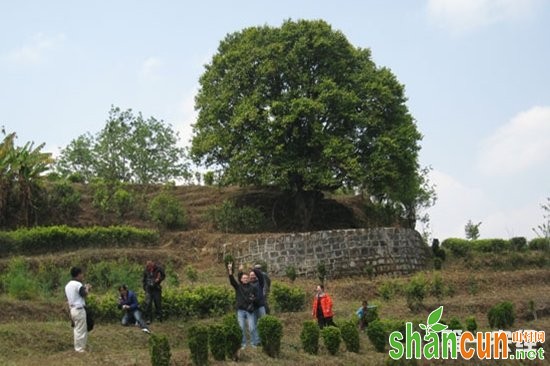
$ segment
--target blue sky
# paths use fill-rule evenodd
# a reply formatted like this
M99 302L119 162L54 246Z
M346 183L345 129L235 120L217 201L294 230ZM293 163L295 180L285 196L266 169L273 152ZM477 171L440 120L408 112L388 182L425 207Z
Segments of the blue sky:
M86 132L96 133L103 127L111 105L132 109L171 123L179 132L184 142L188 141L196 114L193 107L199 77L225 35L245 27L265 24L278 26L286 19L323 19L345 34L354 46L371 49L374 62L391 69L405 86L409 107L423 136L420 162L433 168L430 178L437 188L439 199L430 211L432 236L442 239L453 236L463 237L466 221L481 222L480 237L536 236L531 230L543 221L540 205L550 194L550 3L543 0L505 0L287 1L206 1L185 3L180 1L107 1L79 2L63 0L44 1L3 2L0 6L0 125L18 134L18 145L30 141L46 144L46 150L56 153L73 139Z

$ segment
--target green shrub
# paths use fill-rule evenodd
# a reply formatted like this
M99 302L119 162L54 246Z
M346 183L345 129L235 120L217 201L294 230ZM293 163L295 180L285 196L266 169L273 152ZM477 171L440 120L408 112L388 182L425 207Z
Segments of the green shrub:
M287 267L285 272L287 279L288 277L291 282L294 282L297 276L296 270L295 267L291 266L290 266L288 267Z
M192 361L194 365L201 366L206 365L208 361L208 328L203 325L194 325L189 328L188 335L188 344L190 351Z
M341 335L344 342L347 350L351 352L358 353L360 348L360 340L358 328L355 323L351 321L346 321L341 327Z
M386 345L388 344L388 337L393 331L397 331L405 333L405 324L403 321L391 320L376 320L370 323L367 328L367 335L369 339L375 348L377 352L385 352Z
M273 357L277 357L280 352L281 340L283 332L283 327L281 321L275 317L270 315L265 315L259 319L257 326L263 350L268 356Z
M452 330L462 330L464 329L460 321L457 317L452 317L449 322L448 325L449 329Z
M112 294L100 295L93 292L86 297L86 304L87 308L90 308L93 314L96 321L108 322L113 321L119 321L121 316L121 312L117 307L118 303L117 301L117 297Z
M514 237L509 240L509 241L511 249L515 251L523 251L527 249L527 241L525 237Z
M111 261L89 262L86 266L87 269L86 274L87 281L93 285L95 290L100 290L105 291L114 290L119 284L127 284L130 289L137 289L142 287L141 282L143 270L142 266L136 263L130 263L125 259L121 259L116 261Z
M363 270L364 274L370 279L373 279L375 276L375 268L370 264L366 264Z
M55 216L60 219L67 220L72 220L77 216L80 210L80 204L81 196L73 187L73 186L66 181L62 181L54 184L49 195L49 204Z
M510 328L513 326L515 319L515 312L513 304L510 302L505 301L500 303L499 303L491 308L488 313L488 318L491 328L505 329Z
M118 188L113 195L113 208L118 218L123 218L127 213L132 211L135 200L132 193L123 188Z
M305 302L306 296L305 291L300 288L296 287L292 287L279 283L274 283L271 288L271 294L275 302L275 307L278 311L285 312L297 312L302 311L305 307Z
M150 245L158 242L159 236L157 232L150 230L124 226L97 227L99 226L80 228L63 226L56 226L25 228L7 232L0 232L0 251L4 254L37 254L64 250L79 249L86 247L116 247L140 244Z
M442 300L445 294L445 286L442 279L440 275L436 274L433 278L431 286L430 293L439 300Z
M241 346L242 336L242 332L238 323L237 316L234 314L227 314L222 320L222 324L224 328L225 337L225 350L227 358L237 361L238 359L238 353Z
M456 257L465 257L469 253L472 248L471 244L468 240L464 239L456 238L449 238L442 241L442 246L447 249Z
M531 240L530 240L528 246L530 250L550 251L550 238L535 238Z
M187 265L185 268L185 272L188 279L192 282L194 282L198 280L198 273L196 269L191 265Z
M303 322L303 327L300 336L302 347L306 353L313 354L318 354L320 331L318 325L313 321L309 320Z
M86 180L83 174L76 172L75 173L71 173L67 178L68 181L72 183L85 183L86 181Z
M3 287L8 294L12 297L19 300L32 300L37 298L38 294L39 285L32 273L29 270L29 266L25 259L20 257L14 257L9 261L7 270L2 279Z
M67 270L62 268L52 260L42 260L39 265L37 272L35 276L44 295L50 296L58 292L58 290L68 282L70 276Z
M477 330L477 325L476 320L474 316L470 316L465 319L465 326L466 330L472 333L475 333Z
M474 240L470 242L474 250L488 253L486 252L500 253L504 251L509 249L510 247L509 241L502 239L495 238L491 239L484 239Z
M149 205L149 215L158 227L166 229L180 229L185 227L186 223L186 217L184 208L182 206L174 196L168 192L161 192L152 199Z
M267 225L266 219L262 211L254 207L247 206L237 207L233 201L225 200L221 206L210 209L207 215L217 229L224 232L233 233L249 233L262 231Z
M341 341L341 333L339 328L333 326L324 327L321 331L321 335L323 339L324 344L328 351L331 355L335 355L338 351Z
M426 293L427 283L425 278L422 274L418 274L413 277L405 287L405 293L408 306L410 310L414 312L418 311L421 307Z
M226 345L226 335L225 328L223 324L214 324L209 327L208 339L209 347L214 359L218 361L225 361Z
M149 346L149 350L151 361L151 366L169 366L170 364L171 355L170 346L167 338L165 335L151 334L148 341Z
M399 291L400 290L400 286L396 281L392 280L387 280L389 281L385 281L377 288L378 292L382 298L383 300L388 301L392 299Z

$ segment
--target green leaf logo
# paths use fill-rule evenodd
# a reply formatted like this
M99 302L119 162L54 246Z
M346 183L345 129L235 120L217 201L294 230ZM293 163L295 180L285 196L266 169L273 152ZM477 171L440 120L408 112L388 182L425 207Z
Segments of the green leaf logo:
M448 326L440 323L439 322L442 316L443 310L443 306L439 307L430 313L427 319L427 324L418 324L421 329L426 331L426 335L433 333L437 333L442 331L448 328Z

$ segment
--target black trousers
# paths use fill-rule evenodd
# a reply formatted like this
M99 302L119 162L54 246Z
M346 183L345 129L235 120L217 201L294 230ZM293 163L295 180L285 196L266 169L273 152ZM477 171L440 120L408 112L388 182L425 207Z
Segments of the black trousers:
M318 317L317 319L319 328L322 329L326 326L332 326L336 327L336 325L333 321L333 318L331 317Z
M162 303L161 305L162 290L158 288L154 288L146 291L145 297L144 310L145 319L149 321L153 321L153 303L155 308L155 316L158 321L162 321Z

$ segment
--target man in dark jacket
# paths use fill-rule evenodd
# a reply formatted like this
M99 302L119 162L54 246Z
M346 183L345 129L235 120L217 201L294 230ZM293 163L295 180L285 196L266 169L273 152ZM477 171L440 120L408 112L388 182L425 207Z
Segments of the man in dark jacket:
M258 287L254 286L249 283L249 276L243 273L240 277L240 282L236 281L233 275L232 263L229 263L227 267L230 284L235 288L236 301L237 319L242 332L241 348L245 348L247 343L246 338L246 330L245 325L247 325L250 336L250 342L253 346L257 346L260 342L256 326L256 318L255 313L256 307L256 302L259 295Z
M255 303L256 307L255 314L255 319L256 325L260 318L266 315L265 300L265 284L264 277L260 269L255 267L249 270L249 283L253 286L257 288L258 296ZM244 273L243 271L244 269L243 265L239 266L238 278L241 279Z
M124 311L124 314L121 323L126 326L135 322L138 324L145 333L151 333L142 318L136 294L128 289L127 285L123 284L124 285L119 286L119 291L118 308Z
M155 314L158 321L162 321L162 311L161 306L162 288L161 284L165 277L165 273L161 266L158 265L152 261L147 261L142 280L143 286L145 293L145 315L148 321L151 322L153 313L152 311L153 303L155 307Z
M270 314L269 301L268 303L271 285L271 280L267 273L264 269L261 264L256 264L253 268L260 270L263 277L264 284L263 289L263 294L265 306L265 314Z

